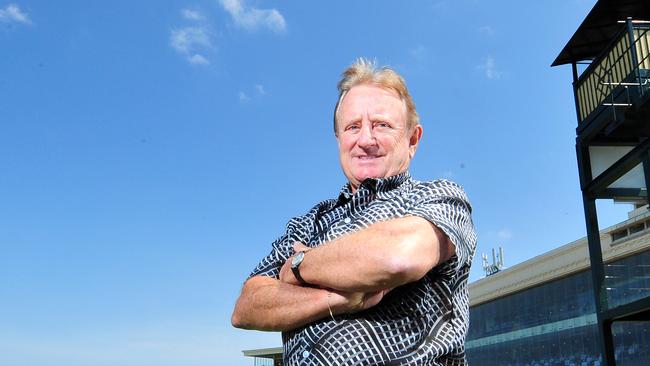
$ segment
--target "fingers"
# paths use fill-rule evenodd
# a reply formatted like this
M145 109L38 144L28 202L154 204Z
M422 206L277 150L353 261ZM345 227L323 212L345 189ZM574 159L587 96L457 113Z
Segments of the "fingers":
M281 282L294 285L301 285L295 277L291 269L291 262L289 259L288 261L284 263L280 270L279 279Z
M372 293L366 293L363 300L362 306L362 310L364 310L372 307L376 305L383 299L385 290L384 290Z
M311 249L302 243L297 241L295 241L293 246L294 252L306 251L307 250Z

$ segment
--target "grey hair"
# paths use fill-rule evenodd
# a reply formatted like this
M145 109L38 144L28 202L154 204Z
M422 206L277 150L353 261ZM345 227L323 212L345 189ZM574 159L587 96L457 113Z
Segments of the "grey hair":
M366 84L373 85L396 92L400 98L405 102L407 110L407 127L411 128L419 124L419 116L416 110L415 104L408 90L403 77L390 67L385 66L378 68L375 62L361 57L345 69L337 86L339 92L339 96L334 111L334 131L337 135L337 120L340 104L349 91L355 86Z

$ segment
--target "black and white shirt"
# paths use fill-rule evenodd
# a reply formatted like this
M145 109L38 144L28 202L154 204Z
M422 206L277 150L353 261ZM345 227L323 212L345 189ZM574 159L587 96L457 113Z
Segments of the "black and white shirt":
M293 243L298 240L313 248L348 233L366 228L376 222L406 216L417 216L425 218L445 232L455 246L455 254L450 260L433 268L421 280L398 287L387 294L378 305L362 312L323 319L283 334L284 365L466 365L464 344L469 321L467 279L476 244L476 236L471 217L471 208L466 195L460 186L448 180L422 182L412 179L407 171L392 177L380 179L366 179L353 195L348 184L342 189L338 198L320 202L306 214L289 220L285 234L273 242L271 251L252 272L250 276L263 275L278 278L280 269L293 253Z

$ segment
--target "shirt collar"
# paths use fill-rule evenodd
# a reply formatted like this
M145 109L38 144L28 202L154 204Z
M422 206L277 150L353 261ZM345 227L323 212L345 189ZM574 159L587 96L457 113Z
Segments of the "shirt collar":
M347 201L355 195L379 194L380 195L387 193L401 186L404 182L409 181L411 177L408 171L392 176L384 178L366 178L361 184L357 191L353 194L349 183L344 185L340 191L338 201Z

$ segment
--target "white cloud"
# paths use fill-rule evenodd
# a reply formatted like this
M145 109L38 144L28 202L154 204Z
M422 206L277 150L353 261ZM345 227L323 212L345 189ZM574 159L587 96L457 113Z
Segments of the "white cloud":
M5 22L15 22L27 24L31 24L31 21L26 14L21 11L18 5L13 4L9 4L5 9L0 9L0 21Z
M186 19L190 20L199 21L205 19L205 17L199 11L187 9L182 9L181 12L182 16Z
M170 39L170 43L173 48L179 52L184 53L188 53L193 49L199 47L211 47L211 44L209 36L205 29L197 27L184 27L186 28L176 29L171 31Z
M245 7L242 0L219 0L222 6L231 16L235 24L247 30L252 31L262 28L267 28L275 32L279 33L286 30L286 21L280 12L275 9L260 9L252 7Z
M478 28L478 30L479 32L488 36L493 36L495 33L494 29L490 26L489 25L485 25Z
M490 79L500 79L502 72L498 70L497 71L496 64L494 58L489 55L488 55L484 61L481 65L477 66L477 69L482 70L487 78Z
M212 45L209 34L205 28L199 27L186 27L172 30L170 36L170 46L180 54L186 57L191 64L200 65L205 65L210 64L210 61L199 52L212 48Z
M209 65L210 63L210 61L202 55L198 54L195 54L189 57L188 58L188 62L192 63L190 64L203 65Z
M263 85L257 84L254 87L258 94L263 95L267 94L266 93L265 89L264 89Z
M508 240L512 238L513 236L513 235L512 231L506 228L503 228L497 232L497 236L501 239L504 240Z
M263 85L259 84L255 84L253 87L254 91L250 91L249 88L244 88L244 90L239 90L238 95L239 101L242 103L246 103L259 97L266 95L267 93Z

